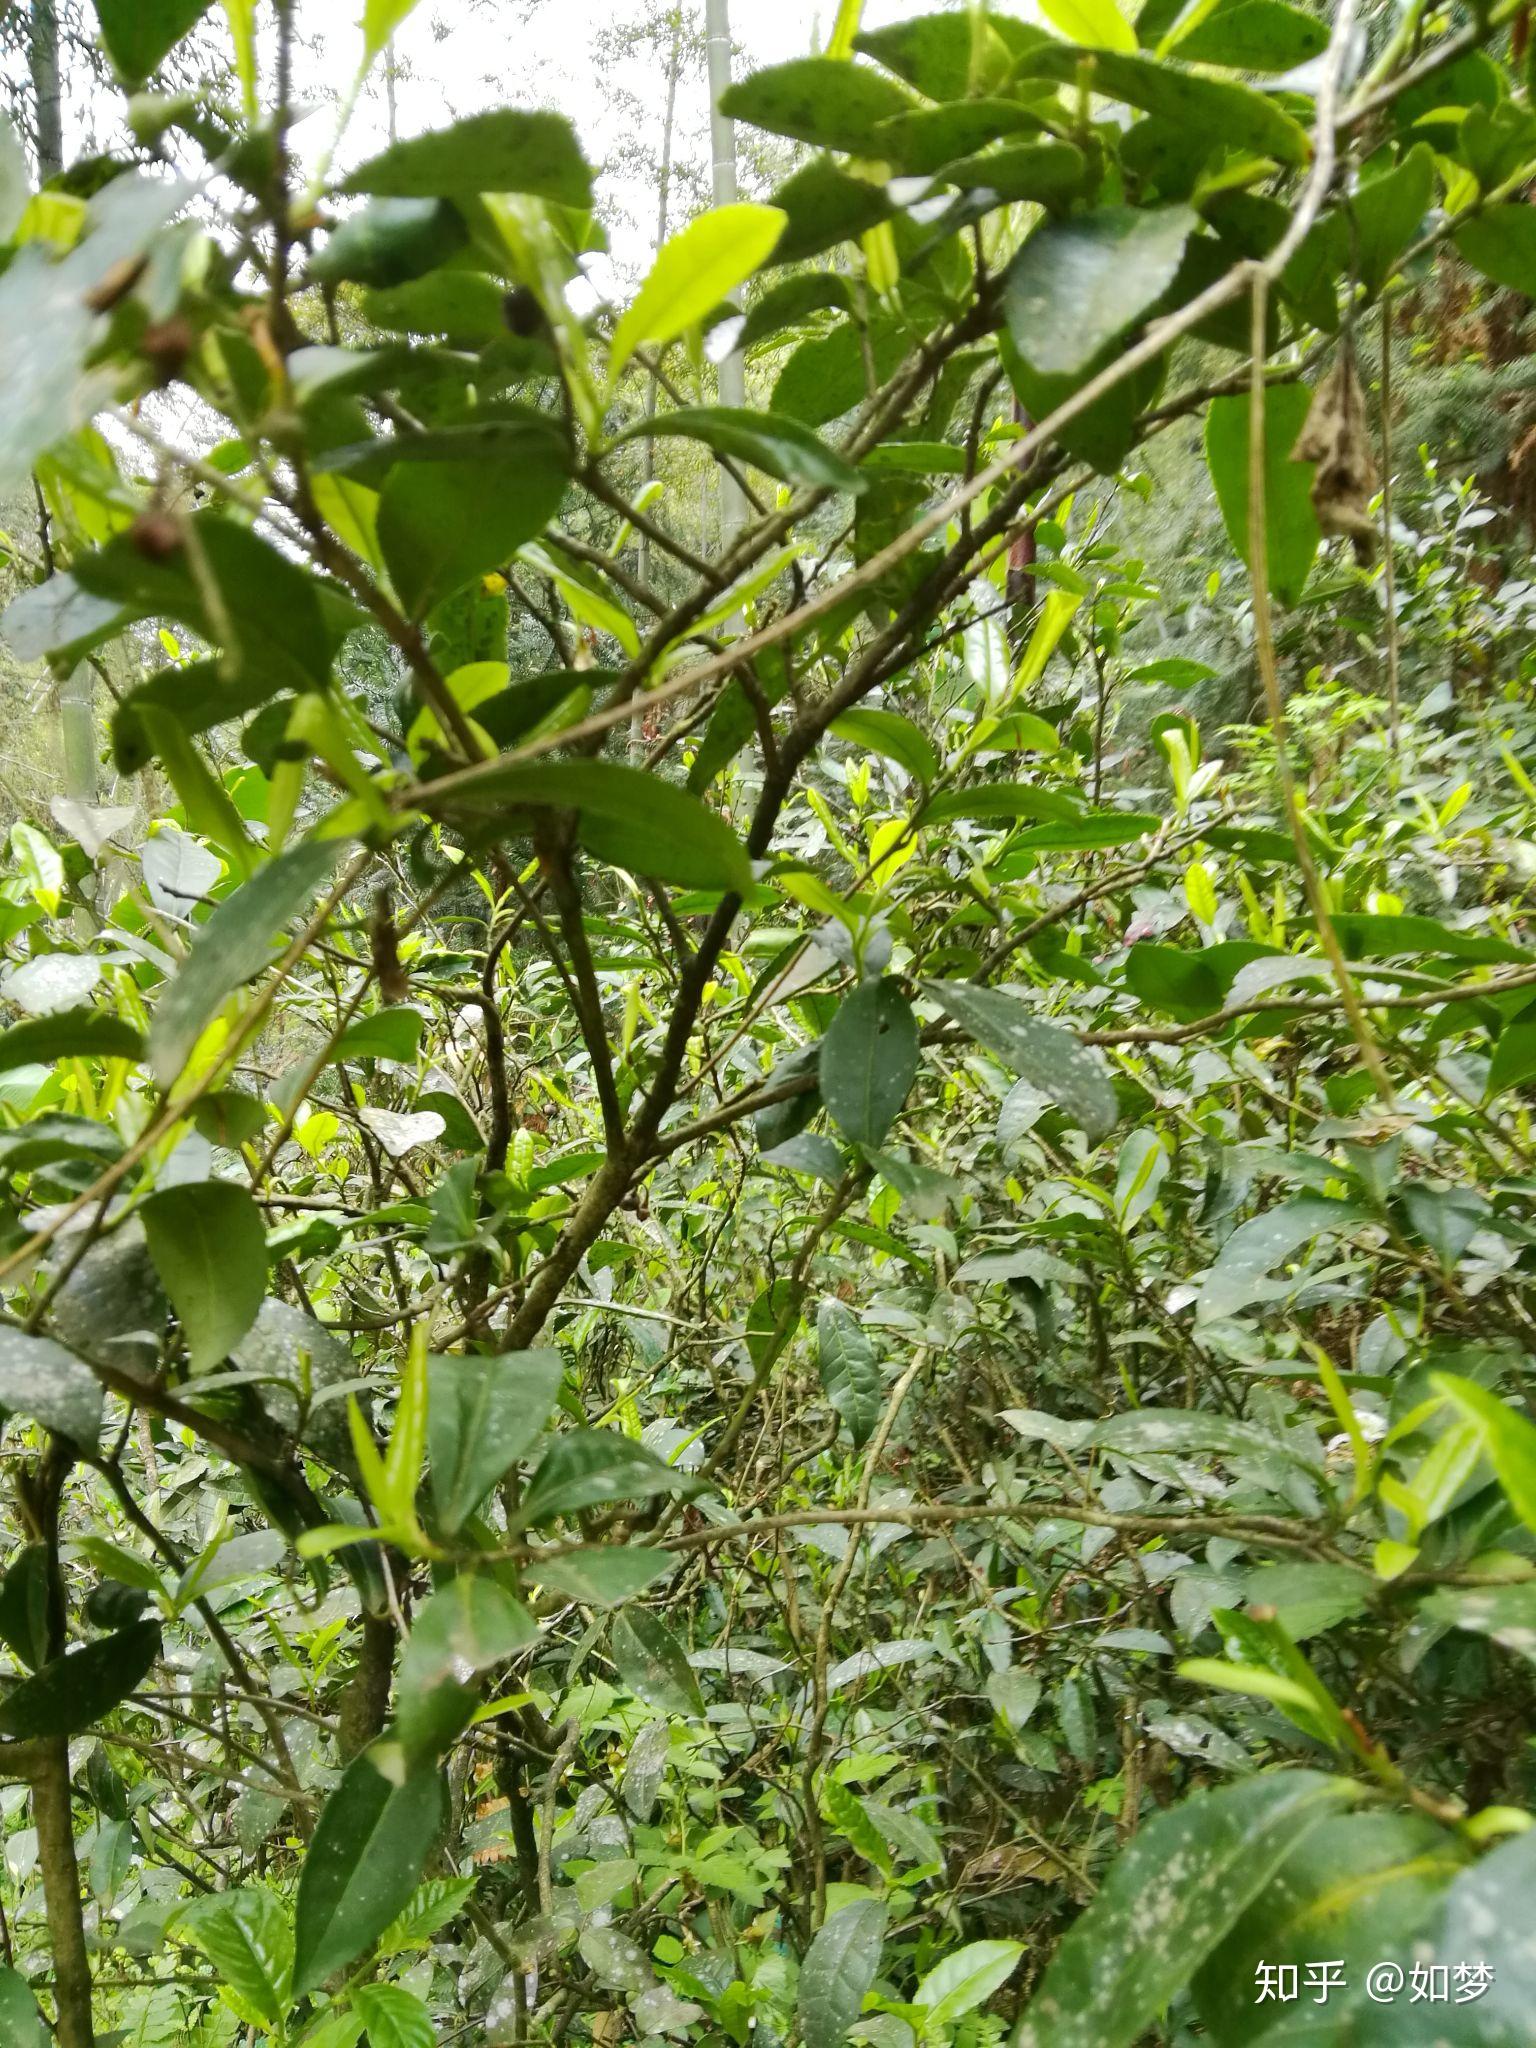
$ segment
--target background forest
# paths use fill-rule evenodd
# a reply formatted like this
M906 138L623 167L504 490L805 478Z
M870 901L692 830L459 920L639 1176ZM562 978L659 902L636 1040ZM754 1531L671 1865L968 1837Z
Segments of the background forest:
M1529 10L1513 0L1140 0L675 7L441 0L17 0L0 10L0 677L0 1530L0 2045L13 2048L425 2048L456 2043L735 2048L1527 2048L1536 2038L1536 1251L1535 180Z

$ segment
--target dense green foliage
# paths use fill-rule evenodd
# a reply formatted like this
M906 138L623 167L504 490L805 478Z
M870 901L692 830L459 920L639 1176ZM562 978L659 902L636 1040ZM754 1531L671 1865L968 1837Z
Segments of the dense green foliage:
M292 0L96 0L134 143L31 192L18 142L0 145L0 487L37 493L43 541L15 540L9 654L110 691L106 795L15 822L0 900L0 1359L5 1555L0 1591L0 2036L7 2048L668 2041L917 2048L1526 2044L1534 2037L1536 1579L1536 965L1531 603L1517 513L1392 422L1457 411L1436 291L1507 336L1536 292L1536 128L1515 7L1327 14L1275 0L1042 0L1048 29L979 4L872 29L842 0L826 54L748 75L727 106L795 167L766 197L693 217L619 308L572 289L604 239L580 138L561 115L509 105L357 159L344 106L317 168L297 153ZM229 33L228 86L172 94L183 37ZM358 92L412 5L366 0ZM713 362L744 349L750 404L717 405ZM1485 395L1519 358L1489 345L1473 363Z

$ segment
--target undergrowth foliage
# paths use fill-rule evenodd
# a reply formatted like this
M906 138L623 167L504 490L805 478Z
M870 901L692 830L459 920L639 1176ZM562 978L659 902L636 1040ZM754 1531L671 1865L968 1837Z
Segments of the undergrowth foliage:
M827 51L732 86L734 118L802 154L779 189L685 225L626 303L579 316L573 284L604 238L578 133L557 114L507 105L357 159L343 107L323 148L296 129L295 0L96 0L132 143L31 192L19 143L0 149L0 466L45 514L0 630L16 659L96 678L114 786L14 825L0 903L0 1251L4 1506L0 2034L9 2048L671 2041L922 2048L1529 2042L1536 1977L1530 1716L1536 1645L1536 1423L1532 1419L1536 1028L1528 588L1499 574L1476 490L1390 446L1393 321L1445 265L1469 293L1536 292L1535 133L1516 7L1324 13L1275 0L1043 0L1046 27L980 4L867 31L844 0ZM1197 429L1226 537L1202 602L1241 649L1255 721L1222 731L1184 707L1210 675L1116 521L1178 426ZM233 37L229 78L193 97L155 89L184 35ZM355 47L359 90L412 5L368 0ZM714 404L714 360L745 350L750 405ZM741 525L696 509L716 473L740 487Z

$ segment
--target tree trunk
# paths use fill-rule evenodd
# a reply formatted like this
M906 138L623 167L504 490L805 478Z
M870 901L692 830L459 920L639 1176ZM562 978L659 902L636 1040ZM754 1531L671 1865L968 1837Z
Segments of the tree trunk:
M70 1792L68 1738L61 1736L43 1739L31 1786L33 1815L38 1837L38 1853L53 1964L59 2048L94 2048L91 1969L84 1934Z
M31 0L29 60L35 103L35 139L39 182L44 184L61 173L63 164L61 72L57 0Z

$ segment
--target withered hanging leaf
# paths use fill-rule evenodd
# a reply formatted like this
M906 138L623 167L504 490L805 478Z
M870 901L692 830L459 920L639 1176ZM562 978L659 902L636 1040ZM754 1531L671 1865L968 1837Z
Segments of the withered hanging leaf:
M1329 372L1316 389L1303 429L1292 451L1292 460L1316 464L1310 495L1320 527L1325 534L1349 536L1359 563L1373 560L1379 530L1368 509L1379 480L1367 422L1365 395L1352 349L1347 344L1341 347Z

